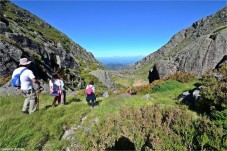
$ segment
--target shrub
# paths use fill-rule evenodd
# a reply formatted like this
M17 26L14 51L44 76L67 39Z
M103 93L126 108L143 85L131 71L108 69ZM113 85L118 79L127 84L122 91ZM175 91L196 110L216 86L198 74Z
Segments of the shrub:
M132 86L132 90L134 90L138 93L145 94L150 93L152 88L158 84L162 83L165 81L161 79L160 80L156 80L149 84L139 86L133 87ZM118 90L118 94L123 94L128 92L126 92L127 88L128 87L123 87L125 88L120 88L122 89Z
M184 83L186 83L190 81L195 80L196 76L194 73L182 72L179 71L177 72L176 73L169 76L163 79L166 80L174 80Z
M223 127L223 131L224 135L223 136L223 141L222 143L226 149L227 147L227 109L226 109L222 111L215 111L211 113L211 117L210 117L213 122L220 127L222 126Z
M122 109L119 115L113 115L106 119L99 122L99 125L94 125L91 131L87 133L83 133L79 141L82 145L82 148L86 150L107 150L115 148L116 143L122 138L126 138L135 145L135 150L198 150L202 149L215 150L223 150L225 146L221 143L225 141L223 138L223 130L221 126L216 126L213 122L206 118L199 118L195 119L192 114L185 110L177 108L173 108L165 109L159 105L154 105L152 106L147 106L140 108L130 107L126 107ZM124 144L127 146L128 144Z
M194 139L194 149L199 150L222 150L224 149L224 145L222 142L224 141L223 136L223 131L222 127L220 127L216 126L214 122L211 121L205 117L204 117L200 120L195 122L194 126L196 130L195 132Z
M221 111L227 109L227 78L226 80L227 74L227 64L225 64L218 70L220 71L215 70L214 72L210 71L205 74L202 78L202 83L203 87L201 91L201 100L199 104L199 108L200 107L205 110L203 111L209 112L213 110L216 110ZM215 76L217 75L222 75L220 76Z
M177 88L181 86L181 83L177 81L175 81L169 80L171 81L166 81L163 83L158 84L153 87L152 90L153 93L156 92L173 91L172 90Z
M7 76L9 77L0 77L0 87L7 83L11 78L11 76Z

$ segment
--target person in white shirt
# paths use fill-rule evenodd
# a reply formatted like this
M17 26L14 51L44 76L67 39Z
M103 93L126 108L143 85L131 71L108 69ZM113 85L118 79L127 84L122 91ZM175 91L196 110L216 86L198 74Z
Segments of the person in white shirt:
M22 111L23 113L27 113L31 114L33 112L37 110L37 97L36 92L33 86L33 83L36 83L40 88L40 83L36 78L31 70L29 69L31 61L30 61L26 58L21 58L19 62L19 68L18 68L13 71L12 78L17 74L21 73L22 70L25 69L23 72L22 73L20 76L21 87L19 88L21 89L23 94L24 94L26 98L23 105ZM28 68L26 69L24 68Z
M55 96L54 100L52 104L53 105L55 106L56 104L60 104L61 100L62 91L60 79L59 80L58 74L54 73L52 76L52 78L49 82L50 94L51 96Z

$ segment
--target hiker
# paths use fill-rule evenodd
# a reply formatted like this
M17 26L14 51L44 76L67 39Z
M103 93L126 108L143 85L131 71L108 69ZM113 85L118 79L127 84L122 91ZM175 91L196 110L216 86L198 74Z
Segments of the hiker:
M30 61L26 58L21 58L19 61L19 68L18 68L13 71L12 78L13 79L16 74L20 74L20 87L19 87L26 98L23 105L22 112L26 114L30 114L35 111L37 110L37 95L35 90L33 86L33 83L35 83L39 86L37 87L40 88L40 83L36 78L31 70L29 69L31 61Z
M131 95L132 91L132 90L129 86L126 91L127 93Z
M86 99L87 103L89 104L90 99L92 102L92 108L94 108L96 98L95 93L94 81L93 83L92 79L89 83L89 85L87 85L86 90L86 96L87 94Z
M126 91L128 94L132 95L136 95L137 93L137 91L133 89L132 90L129 86Z
M132 88L131 95L136 95L137 93L137 91L133 89Z
M62 78L59 79L60 83L62 92L61 97L61 104L66 104L66 93L63 80Z
M52 76L52 78L49 82L50 94L51 96L55 96L54 99L53 103L51 104L54 106L57 104L55 103L60 104L61 102L61 98L62 90L60 80L58 76L58 74L54 73Z

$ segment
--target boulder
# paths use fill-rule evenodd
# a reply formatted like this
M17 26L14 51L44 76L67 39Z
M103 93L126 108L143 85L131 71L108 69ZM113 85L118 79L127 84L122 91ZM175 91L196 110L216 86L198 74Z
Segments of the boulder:
M150 71L149 74L148 78L150 83L154 81L155 80L166 77L168 75L174 74L178 69L178 64L173 61L168 60L164 60L159 62L155 64L154 65L153 70Z
M201 96L200 93L200 89L201 91L202 86L198 86L200 87L197 87L189 91L183 92L178 96L178 100L181 104L182 103L189 105L189 106L194 108L199 101Z
M0 77L6 77L11 75L14 69L18 67L18 62L23 53L22 50L21 50L16 47L12 45L7 42L0 40Z
M90 74L98 78L102 83L104 85L110 90L114 91L115 90L115 86L114 83L109 75L109 72L104 70L99 69L91 72L90 73Z
M0 32L1 34L5 32L7 28L6 24L0 21Z

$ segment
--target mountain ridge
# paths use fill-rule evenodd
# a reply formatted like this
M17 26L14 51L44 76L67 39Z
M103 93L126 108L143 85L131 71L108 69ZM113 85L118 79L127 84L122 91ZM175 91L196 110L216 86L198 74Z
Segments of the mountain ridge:
M26 10L21 8L17 6L13 3L7 0L0 1L0 57L5 59L0 60L1 67L0 68L0 86L6 83L10 77L13 71L18 65L20 57L26 57L34 63L32 69L36 77L46 80L51 77L52 72L58 72L67 81L74 84L78 85L80 81L76 80L78 76L80 80L82 75L86 77L84 74L88 75L90 71L95 70L99 68L103 69L102 65L97 61L91 52L87 52L87 50L76 43L66 35L60 31L50 25L40 18Z
M216 65L220 62L225 55L227 55L226 43L227 39L227 22L226 24L227 17L226 13L227 11L227 7L224 7L216 13L212 15L203 18L197 21L187 28L182 30L174 35L166 44L156 51L145 57L140 61L134 64L131 69L131 72L138 73L144 79L148 78L143 75L148 75L150 82L156 79L158 79L174 73L178 71L187 72L193 72L197 74L201 74L210 69L214 69ZM211 53L215 51L217 53Z

